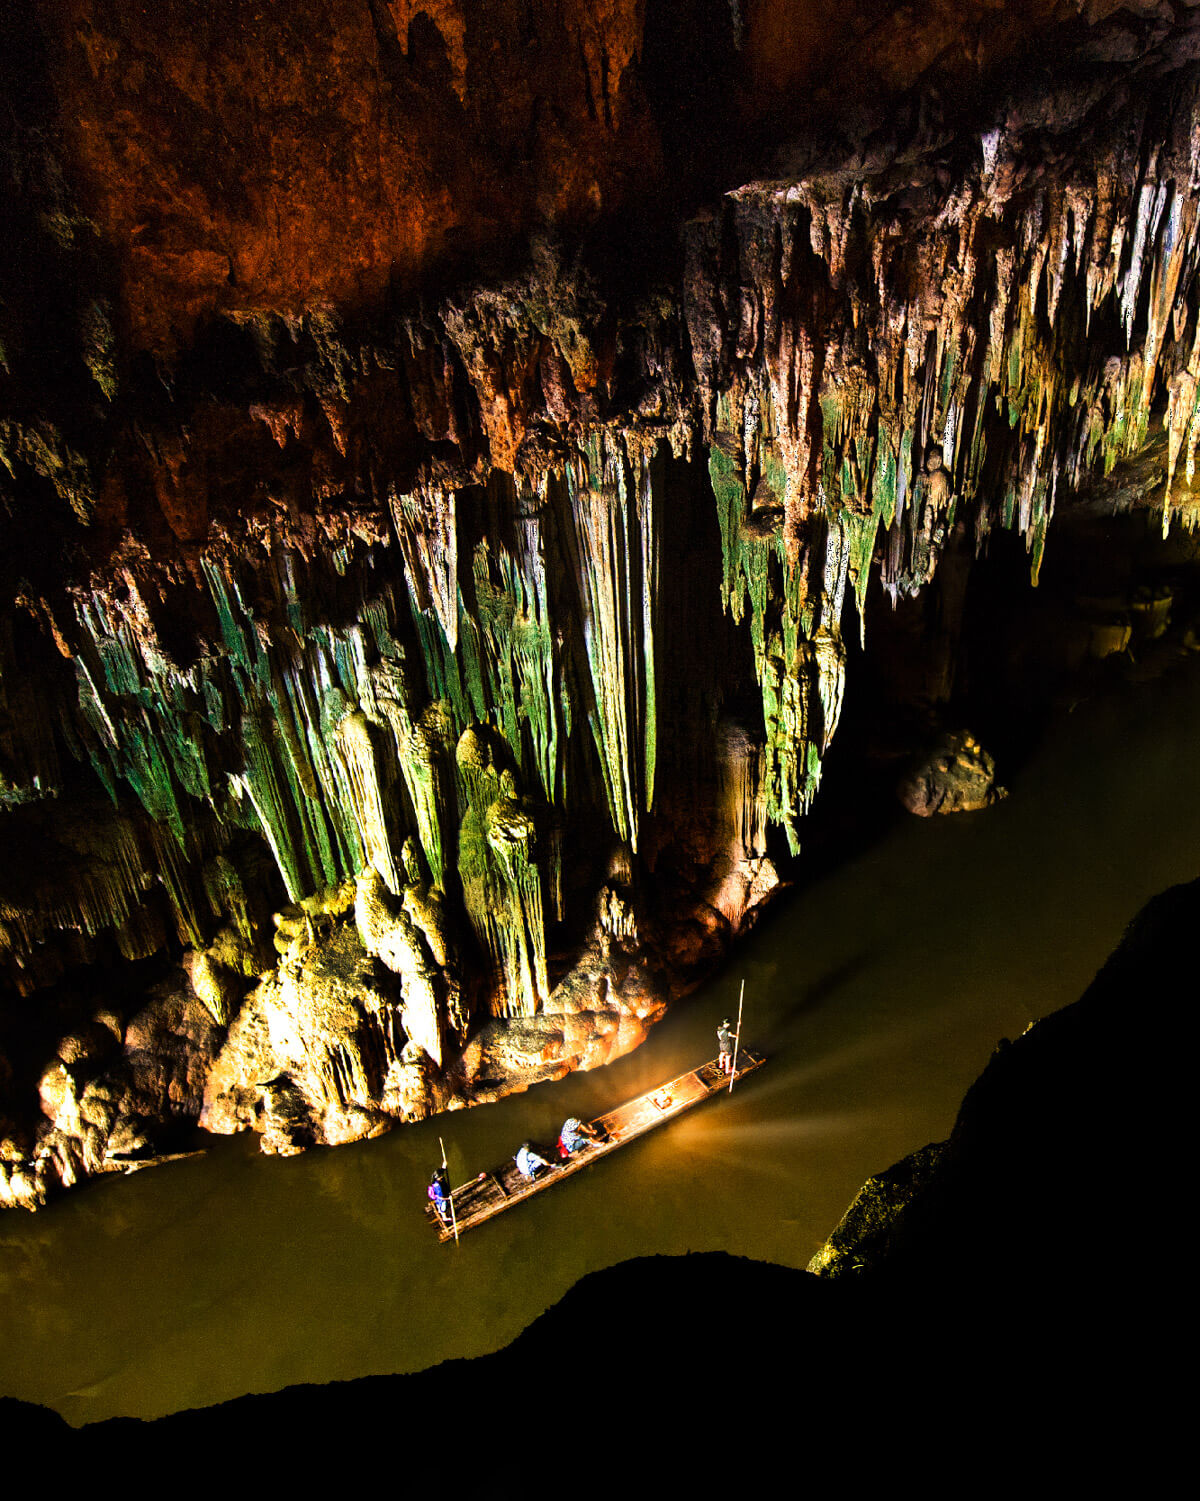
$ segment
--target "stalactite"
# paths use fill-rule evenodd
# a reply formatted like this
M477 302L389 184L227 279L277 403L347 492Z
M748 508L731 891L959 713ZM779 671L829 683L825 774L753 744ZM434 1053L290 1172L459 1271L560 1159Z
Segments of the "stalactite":
M817 693L821 710L821 725L818 744L822 756L828 749L840 719L845 683L845 651L841 633L841 611L849 573L851 550L849 538L842 527L832 523L827 530L823 578L816 626L812 638L812 650L817 682Z
M641 710L638 732L642 747L642 808L647 812L653 810L658 750L658 699L656 653L657 620L660 583L660 530L658 478L661 455L656 442L635 447L626 440L636 493L640 550L641 588L641 662L642 684L640 697L635 699L635 707Z
M631 498L626 454L602 434L589 440L585 461L568 471L572 554L581 605L592 696L588 711L615 831L636 851L640 810L648 808L652 796L657 734L654 695L654 631L657 554L654 489L650 469L641 458L634 465L634 484Z
M514 513L515 550L484 540L475 549L472 572L472 619L468 636L473 648L468 672L473 699L503 732L511 753L526 779L538 778L547 802L561 802L565 796L563 756L572 725L571 691L560 648L562 629L556 631L551 612L547 574L545 528L549 523L548 480L536 491L526 486L515 488L497 476L495 503Z
M730 320L724 361L697 357L695 368L711 418L709 468L722 542L724 606L736 622L746 618L763 700L767 808L792 843L840 711L844 666L839 614L844 583L852 584L861 631L872 556L882 529L880 580L893 597L916 594L930 582L955 522L966 519L980 543L995 524L1022 533L1035 583L1058 495L1145 448L1156 393L1165 394L1169 482L1186 456L1190 484L1200 429L1200 332L1181 337L1195 315L1198 257L1194 146L1162 148L1154 142L1145 104L1131 111L1146 143L1140 155L1117 133L1051 183L1024 165L1028 144L1016 127L985 137L981 162L937 199L896 191L899 177L932 182L932 166L819 173L785 188L751 184L725 199L726 245L735 245L741 312ZM719 315L706 303L689 312L694 345ZM1200 113L1194 83L1180 102L1194 142ZM698 226L693 264L701 265L714 231ZM824 568L804 562L824 537ZM1163 526L1174 510L1168 487Z
M349 785L349 800L367 861L379 872L393 894L399 893L402 882L392 848L379 760L373 743L370 724L361 710L351 709L338 720L334 733L337 746Z
M302 894L302 881L292 857L292 842L285 826L285 817L277 786L271 773L270 761L254 754L261 745L261 735L253 720L246 720L242 725L241 741L247 757L248 771L230 777L230 786L235 798L245 797L253 810L258 826L266 840L282 877L290 899L296 902ZM261 765L254 769L257 760Z
M551 619L543 527L546 492L544 485L535 507L532 493L521 498L516 522L517 556L500 560L505 586L514 603L511 649L516 681L519 687L519 711L532 739L534 768L547 802L560 805L565 799L564 750L572 729L572 702L569 682L558 648L562 632L556 633Z
M182 671L160 653L152 624L130 589L119 606L109 598L80 600L81 647L76 659L80 712L87 751L111 797L123 781L134 789L151 819L170 828L181 846L192 823L205 820L217 842L239 825L263 834L292 901L352 874L367 861L376 861L389 882L400 885L393 840L403 834L388 806L394 756L379 760L373 742L376 724L387 734L395 730L374 702L374 672L401 654L390 628L390 607L378 599L362 604L363 621L335 628L310 620L294 556L283 549L265 569L288 625L272 630L259 618L229 566L206 559L202 568L219 624L221 646ZM193 895L184 883L168 883L182 931L194 934ZM431 863L440 867L437 849L430 850Z
M544 910L536 846L536 823L528 802L518 795L513 770L497 761L496 750L487 731L481 727L466 730L457 745L456 760L462 785L465 810L459 834L458 867L466 909L481 945L490 956L502 986L495 1001L496 1015L534 1015L545 1006L548 996Z
M629 713L628 659L626 641L629 589L625 507L616 486L592 487L586 483L573 491L572 507L592 693L589 714L615 828L620 837L637 847L637 814L632 780L636 773Z
M740 429L718 403L756 388L778 420L777 448L787 480L780 496L785 552L795 555L794 526L815 511L853 513L862 540L878 520L905 533L885 551L883 582L894 594L920 589L935 568L948 516L969 506L979 537L996 521L1023 532L1036 576L1060 482L1077 488L1096 464L1105 470L1144 447L1156 392L1168 392L1171 475L1191 438L1196 398L1181 337L1196 296L1197 210L1190 148L1166 150L1154 143L1143 104L1129 128L1148 133L1141 158L1117 137L1044 186L1025 165L1026 142L1017 129L987 136L981 162L925 220L895 188L890 166L854 177L818 174L785 190L750 185L726 201L742 256L743 298L768 311L715 396L716 442ZM807 247L812 300L784 298L789 243ZM1095 334L1104 314L1117 319L1121 345L1102 347ZM822 428L819 489L810 478L818 409ZM935 457L945 474L945 501L934 496ZM1181 102L1183 118L1197 118L1194 89ZM784 247L782 263L757 248L769 240ZM862 602L862 552L851 577ZM696 367L702 383L716 379L711 362ZM926 483L913 486L913 462ZM717 495L719 515L730 503Z
M105 932L114 933L119 950L126 958L142 958L156 950L166 937L159 914L149 897L154 888L156 873L163 872L168 883L173 872L169 864L165 870L149 840L144 840L138 818L104 804L57 824L53 840L39 827L35 834L37 855L24 874L22 883L0 891L0 959L24 994L43 982L42 948L57 934L76 934L92 939ZM162 842L168 858L173 846L173 837L167 831ZM82 945L71 956L79 962L89 956Z
M49 482L60 501L68 508L77 522L86 526L92 522L96 499L90 467L85 457L74 448L62 432L49 422L26 423L4 418L0 423L0 463L11 478L16 478L22 467Z
M453 721L449 707L443 700L429 704L415 721L411 713L407 682L399 662L385 660L370 670L371 696L376 714L389 726L392 738L392 750L406 786L426 864L438 889L445 892L447 863L446 820L453 811L454 798L450 756L455 740Z
M252 921L250 904L242 877L233 861L223 853L211 858L203 867L203 883L211 914L215 918L230 917L236 931L247 948L252 949L257 935Z
M513 921L521 926L515 941L508 939L506 971L511 991L519 977L519 991L526 1014L545 1005L549 994L545 958L545 926L540 873L536 860L536 822L517 792L515 777L507 768L501 774L496 798L488 806L484 821L485 838L511 894L509 905Z
M1186 481L1190 488L1195 478L1197 445L1200 440L1200 318L1198 320L1186 363L1170 382L1167 412L1163 420L1168 432L1167 473L1164 512L1164 527L1168 526L1173 510L1173 488L1181 454L1183 458ZM1182 510L1182 516L1189 529L1193 529L1200 518L1200 510L1193 506Z
M724 565L723 604L737 621L749 610L749 630L762 700L765 737L764 772L760 791L769 820L782 825L793 853L799 849L798 823L817 787L819 748L810 742L813 694L824 687L831 712L840 707L840 691L835 690L835 628L824 622L827 643L819 670L811 639L822 596L810 597L811 569L807 559L791 559L779 496L786 464L772 440L771 397L750 404L750 460L748 468L741 435L747 433L746 412L739 413L727 397L718 404L718 441L710 448L709 469L720 522ZM849 549L838 548L838 580L843 587L849 563ZM832 609L840 612L840 592ZM761 429L755 425L766 410Z
M404 559L405 573L415 607L424 612L433 611L441 626L451 652L456 650L458 642L457 533L456 496L453 489L429 487L423 490L391 496L392 516Z

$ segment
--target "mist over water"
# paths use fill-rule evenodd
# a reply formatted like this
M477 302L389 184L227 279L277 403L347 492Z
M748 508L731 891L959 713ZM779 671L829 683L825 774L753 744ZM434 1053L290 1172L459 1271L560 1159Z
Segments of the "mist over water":
M899 821L872 848L780 902L722 974L678 1007L637 1053L597 1072L351 1146L284 1160L262 1158L252 1137L217 1142L206 1157L85 1187L34 1217L12 1212L0 1218L0 1393L46 1403L77 1424L120 1414L150 1416L288 1385L415 1369L503 1346L586 1272L638 1255L719 1249L802 1268L832 1229L865 1178L950 1130L962 1096L1000 1040L1079 996L1142 903L1157 891L1198 874L1200 851L1200 664L1187 662L1157 681L1094 698L1063 718L1013 780L1009 799L984 812L955 818ZM456 1182L505 1158L526 1137L551 1142L566 1115L592 1116L714 1055L717 1021L735 1011L741 979L746 979L745 1036L770 1054L769 1064L737 1088L450 1246L440 1247L422 1217L425 1187L443 1136Z

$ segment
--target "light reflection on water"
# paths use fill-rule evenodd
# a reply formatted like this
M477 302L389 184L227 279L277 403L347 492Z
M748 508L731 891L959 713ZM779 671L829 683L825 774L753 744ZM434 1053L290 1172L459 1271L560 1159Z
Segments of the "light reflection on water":
M770 915L726 972L676 1010L638 1053L598 1072L346 1148L270 1162L247 1139L219 1143L206 1158L90 1187L37 1216L0 1217L0 1392L50 1404L77 1423L122 1413L147 1416L289 1384L412 1369L502 1346L587 1272L636 1255L720 1249L803 1267L867 1176L950 1130L960 1098L999 1040L1078 996L1140 905L1156 891L1197 874L1200 827L1200 670L1190 664L1160 683L1082 707L1055 729L1006 802L970 818L900 822L876 845ZM448 1248L437 1246L420 1213L442 1135L458 1180L501 1159L526 1137L552 1141L566 1114L592 1115L713 1055L716 1021L734 1009L745 976L748 1036L770 1054L769 1064L736 1089Z

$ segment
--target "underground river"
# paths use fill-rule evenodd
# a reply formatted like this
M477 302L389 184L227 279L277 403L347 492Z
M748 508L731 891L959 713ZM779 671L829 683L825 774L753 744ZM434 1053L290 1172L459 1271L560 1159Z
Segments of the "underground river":
M1191 659L1155 681L1108 690L1060 716L1011 781L1011 797L988 811L955 818L897 820L869 849L779 902L725 972L678 1007L639 1052L603 1070L361 1144L282 1160L262 1158L252 1137L221 1141L203 1158L89 1186L35 1216L12 1211L0 1218L0 1393L48 1404L77 1425L119 1414L150 1416L288 1385L410 1370L503 1346L586 1272L638 1255L720 1249L802 1268L835 1225L864 1178L950 1130L961 1098L999 1040L1078 997L1145 899L1200 868L1200 662ZM712 1102L450 1247L438 1247L420 1212L441 1134L458 1180L510 1154L525 1136L551 1141L566 1114L592 1115L714 1054L715 1023L734 1007L745 976L748 1036L770 1053L770 1063L730 1098Z

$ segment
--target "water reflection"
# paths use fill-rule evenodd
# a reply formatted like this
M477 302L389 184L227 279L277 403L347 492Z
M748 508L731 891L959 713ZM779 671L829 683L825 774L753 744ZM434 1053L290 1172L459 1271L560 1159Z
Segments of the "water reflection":
M36 1217L12 1214L0 1218L0 1391L53 1405L75 1423L127 1412L145 1416L290 1384L417 1368L504 1345L585 1273L635 1255L720 1249L803 1267L867 1176L949 1131L960 1099L999 1039L1078 996L1140 905L1158 889L1198 874L1200 781L1192 774L1200 744L1200 673L1191 666L1139 691L1083 705L1056 730L1002 805L966 819L899 822L877 845L798 896L764 923L736 964L663 1022L640 1052L601 1071L348 1148L268 1162L247 1139L219 1143L207 1157L87 1188ZM591 1116L714 1054L716 1021L734 1009L745 977L748 1034L771 1058L730 1097L704 1106L451 1246L438 1247L421 1216L426 1182L445 1138L452 1175L460 1181L511 1152L524 1137L552 1142L565 1115Z

